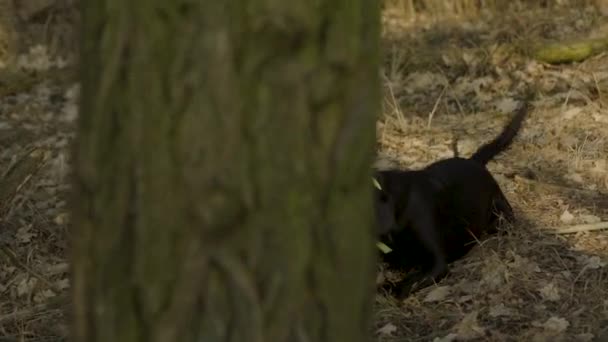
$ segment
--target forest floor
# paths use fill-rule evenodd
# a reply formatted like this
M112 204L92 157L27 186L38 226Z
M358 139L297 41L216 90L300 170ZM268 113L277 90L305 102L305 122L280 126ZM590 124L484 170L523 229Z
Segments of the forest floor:
M382 341L608 341L608 229L589 231L589 227L601 226L608 216L608 54L600 54L576 64L547 65L530 58L534 45L550 41L573 41L608 36L608 22L590 8L586 10L537 10L469 20L444 20L438 25L429 20L412 26L387 11L384 16L384 114L377 124L379 158L376 167L420 168L436 160L452 156L452 140L457 139L460 156L469 156L477 147L495 137L510 118L529 86L535 87L537 94L530 113L512 147L487 165L516 211L518 220L502 234L480 242L465 258L454 263L447 278L401 301L378 293L376 300L376 336ZM567 234L564 228L581 231Z
M67 204L70 185L68 177L69 167L70 143L74 140L79 88L73 67L61 60L49 57L44 46L36 46L18 57L19 70L2 70L0 76L0 211L2 219L0 223L0 341L63 341L68 335L67 316L69 301L68 228L69 216Z
M384 114L377 123L379 164L391 163L403 168L417 168L452 154L451 141L457 137L459 154L466 156L497 134L513 112L528 84L535 84L539 90L532 110L512 148L488 164L516 211L519 220L502 235L484 240L465 258L452 264L448 278L401 301L378 294L376 300L375 324L378 341L608 341L608 230L561 233L562 227L582 227L608 220L608 111L605 97L608 92L608 54L599 54L580 63L551 66L536 62L528 56L534 43L606 36L607 21L592 10L532 11L466 20L418 21L415 26L388 12L383 17ZM64 341L68 335L69 289L68 243L69 145L74 138L79 88L73 67L47 55L44 47L38 46L20 56L21 73L0 73L0 266L0 341Z

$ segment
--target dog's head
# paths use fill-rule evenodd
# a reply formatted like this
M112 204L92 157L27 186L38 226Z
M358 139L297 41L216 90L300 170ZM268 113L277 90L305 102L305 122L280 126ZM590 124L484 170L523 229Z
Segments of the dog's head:
M380 235L386 234L396 227L396 210L394 197L385 189L386 183L383 178L381 173L375 173L373 181L374 183L374 203L376 219L376 233Z

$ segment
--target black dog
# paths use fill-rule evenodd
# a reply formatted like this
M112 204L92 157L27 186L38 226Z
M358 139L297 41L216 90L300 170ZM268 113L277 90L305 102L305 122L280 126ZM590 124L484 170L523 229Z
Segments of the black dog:
M390 253L382 254L383 258L390 266L405 269L415 267L417 271L408 275L401 281L388 288L399 297L407 295L416 289L428 286L444 277L447 273L447 264L462 257L471 249L476 238L483 234L495 232L500 216L510 223L514 220L513 209L485 165L497 155L507 149L517 134L528 111L527 100L496 139L480 147L468 160L457 156L438 161L421 170L411 171L389 170L375 172L375 177L381 189L375 187L374 196L378 232L380 241L392 249Z

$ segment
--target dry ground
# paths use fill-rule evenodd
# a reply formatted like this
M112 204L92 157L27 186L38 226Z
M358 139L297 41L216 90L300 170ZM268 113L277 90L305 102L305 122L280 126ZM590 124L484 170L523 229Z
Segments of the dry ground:
M21 73L4 72L0 74L0 150L0 210L2 219L0 223L0 341L61 341L67 334L65 309L67 305L66 294L69 287L66 248L68 233L66 226L69 220L66 203L69 186L66 177L68 169L69 144L74 136L74 121L77 111L76 102L79 89L73 77L73 72L63 69L64 63L49 57L43 47L38 46L20 57Z
M401 302L379 294L376 301L377 335L381 341L608 341L608 230L588 231L584 229L608 219L608 76L608 54L598 55L576 65L549 66L538 63L528 57L536 44L553 39L579 39L606 35L606 21L591 9L525 12L469 20L418 23L415 29L389 12L384 15L385 61L383 73L385 82L385 112L377 127L380 156L377 166L391 165L406 168L418 168L438 159L452 156L451 142L457 138L460 154L468 156L482 143L494 137L506 122L529 85L536 87L538 94L532 111L513 147L488 165L520 217L517 223L505 229L505 234L485 240L465 258L453 264L450 275L436 286L425 289ZM583 232L566 234L555 232L566 227L576 227Z
M592 10L576 10L522 12L466 20L423 21L415 27L387 12L384 17L384 113L377 126L380 160L389 160L404 168L415 168L451 154L451 142L457 137L460 154L467 155L498 132L515 106L526 85L535 84L539 89L535 107L513 147L489 165L521 219L502 236L485 240L467 257L453 265L450 275L435 287L427 288L402 302L377 295L375 324L379 341L608 341L608 232L600 230L557 235L554 228L608 221L608 116L606 97L608 90L608 55L599 55L575 65L548 66L540 64L527 57L532 45L551 39L573 39L605 34L605 21ZM0 78L0 179L21 179L8 190L0 189L0 331L0 341L61 341L67 336L66 291L69 286L66 243L69 218L66 207L69 143L73 140L78 87L68 71L60 69L62 62L48 57L41 47L21 56L20 63L29 76L10 83L6 74Z

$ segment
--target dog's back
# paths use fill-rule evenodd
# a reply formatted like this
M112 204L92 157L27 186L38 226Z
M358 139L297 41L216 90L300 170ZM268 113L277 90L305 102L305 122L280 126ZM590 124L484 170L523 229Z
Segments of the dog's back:
M497 183L486 167L487 162L508 148L517 134L528 111L528 104L525 103L495 139L483 145L469 158L454 157L438 161L421 170L413 171L402 171L394 170L377 172L376 177L383 190L376 189L376 211L378 222L378 233L382 241L394 250L382 258L391 265L403 267L417 266L421 268L421 272L407 277L393 287L398 292L407 293L413 284L424 278L438 278L447 272L447 264L465 255L473 246L472 242L484 233L495 230L498 218L502 216L509 221L513 221L513 210Z
M529 110L529 102L525 101L499 135L491 141L483 145L469 158L454 157L438 161L426 167L426 171L441 184L447 198L443 201L451 203L451 207L446 209L446 216L458 216L467 220L467 224L474 233L480 233L488 228L492 230L496 216L501 215L508 221L512 221L514 217L512 208L495 180L486 168L486 164L509 147L518 133Z
M465 239L472 239L469 234L462 235L463 227L467 227L470 232L478 237L485 232L494 232L499 215L509 222L514 220L513 209L497 183L485 166L473 160L461 158L453 158L437 162L427 167L426 171L442 185L437 201L440 206L440 215L445 221L442 228L449 237L445 240L450 242L448 246L461 246L455 237L459 234ZM454 258L458 258L461 253L448 253L448 255L455 254Z

